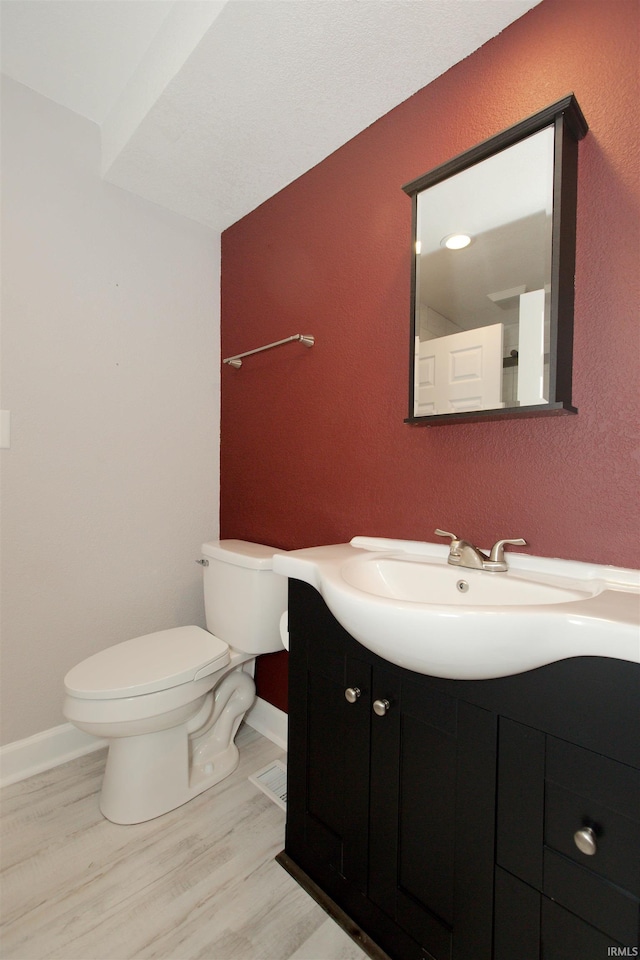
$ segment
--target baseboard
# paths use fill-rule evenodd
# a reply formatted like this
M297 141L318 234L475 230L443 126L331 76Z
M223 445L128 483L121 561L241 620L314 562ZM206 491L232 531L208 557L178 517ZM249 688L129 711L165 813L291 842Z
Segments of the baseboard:
M357 923L320 887L305 873L284 850L274 858L297 882L338 924L353 941L373 960L391 960L388 954L371 939Z
M255 702L244 718L248 725L283 749L287 750L288 715L276 707L261 698L257 697Z
M65 723L32 736L0 747L0 787L17 782L99 749L106 745L105 741L80 731L70 723Z
M70 723L65 723L32 736L0 747L0 787L10 785L106 746L106 741L82 732ZM255 703L245 716L247 724L283 749L287 750L287 714L258 697Z

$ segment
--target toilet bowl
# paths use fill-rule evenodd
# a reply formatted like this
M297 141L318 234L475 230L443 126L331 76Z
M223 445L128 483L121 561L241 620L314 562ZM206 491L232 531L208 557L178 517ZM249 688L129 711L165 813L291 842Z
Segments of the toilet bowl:
M99 807L106 818L116 823L130 824L152 819L180 806L229 775L238 764L239 755L234 739L243 716L255 699L255 687L251 672L256 654L283 649L278 625L286 604L286 580L271 572L273 548L243 541L218 541L202 545L207 627L217 623L243 649L238 649L219 636L197 626L177 627L131 639L105 649L78 664L66 674L63 713L78 728L110 742Z

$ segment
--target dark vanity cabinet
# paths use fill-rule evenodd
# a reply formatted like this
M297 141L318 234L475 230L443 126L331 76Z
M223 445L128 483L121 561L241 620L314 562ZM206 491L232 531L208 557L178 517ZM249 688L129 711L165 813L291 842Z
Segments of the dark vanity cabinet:
M427 677L390 665L362 647L336 622L316 589L291 579L289 610L290 653L287 845L279 861L354 934L360 935L369 953L404 960L594 960L614 955L608 948L637 947L640 883L640 666L597 657L564 661L519 676L487 681L453 681Z
M495 960L512 960L514 937L526 946L520 953L521 960L568 960L609 956L608 947L638 947L638 912L640 892L640 770L634 767L504 718L500 725L500 761L498 794L495 899L496 909Z

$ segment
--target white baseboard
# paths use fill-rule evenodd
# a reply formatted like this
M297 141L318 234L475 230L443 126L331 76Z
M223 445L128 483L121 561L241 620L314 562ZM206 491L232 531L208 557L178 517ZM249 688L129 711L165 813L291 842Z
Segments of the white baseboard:
M287 750L288 715L276 707L261 698L257 697L255 702L244 718L248 725L283 749Z
M68 722L32 736L0 747L0 787L14 783L106 746L106 741L92 736L81 731Z
M0 787L7 786L99 749L106 746L106 741L82 732L70 723L65 723L32 736L0 747ZM283 749L287 750L287 714L258 697L255 703L245 716L247 724Z

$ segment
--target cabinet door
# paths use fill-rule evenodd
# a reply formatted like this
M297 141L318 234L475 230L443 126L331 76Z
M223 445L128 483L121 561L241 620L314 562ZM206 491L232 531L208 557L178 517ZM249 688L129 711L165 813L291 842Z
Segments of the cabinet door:
M289 757L287 839L287 852L314 878L318 864L328 868L336 877L345 878L362 891L366 890L367 870L370 696L371 665L357 656L358 647L346 633L342 636L334 621L314 608L313 615L290 622ZM292 608L299 612L298 603Z
M380 715L371 715L371 773L369 897L437 960L478 960L491 957L496 733L495 717L489 712L450 697L422 679L408 680L406 674L374 669L371 700L390 706Z
M343 877L353 882L362 890L366 890L368 833L366 820L368 780L370 676L371 669L367 663L345 656L328 658L324 652L320 663L311 653L307 677L308 695L307 736L308 740L306 835L308 845ZM346 690L356 699L347 701Z
M494 960L564 960L600 960L609 956L635 956L638 947L627 944L626 948L621 942L602 932L568 910L497 866L495 890L495 935Z

